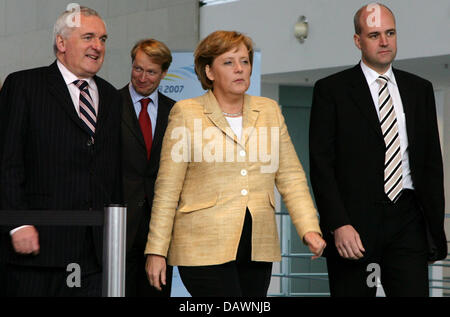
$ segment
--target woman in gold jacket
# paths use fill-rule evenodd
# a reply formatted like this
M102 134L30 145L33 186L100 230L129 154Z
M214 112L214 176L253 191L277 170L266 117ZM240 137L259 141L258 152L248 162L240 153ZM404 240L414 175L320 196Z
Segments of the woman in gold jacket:
M183 283L192 296L262 297L267 295L271 274L272 262L281 260L280 247L274 210L274 186L280 192L300 237L309 247L315 258L321 256L326 244L321 236L317 214L310 195L305 175L289 136L283 116L277 103L267 98L250 96L245 93L250 85L253 57L253 46L250 38L237 32L225 31L216 31L202 41L195 51L195 69L204 89L209 90L205 95L176 103L172 109L162 147L160 167L156 183L148 239L145 253L147 257L146 269L150 283L159 290L165 283L166 258L169 265L178 266Z

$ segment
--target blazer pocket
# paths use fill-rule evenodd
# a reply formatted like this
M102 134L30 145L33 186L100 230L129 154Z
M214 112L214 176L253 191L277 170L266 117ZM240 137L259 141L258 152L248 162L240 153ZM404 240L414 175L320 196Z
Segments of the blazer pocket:
M216 193L214 196L204 200L196 201L196 197L192 197L192 202L186 202L186 201L181 203L179 208L178 209L179 212L184 213L188 213L201 210L215 206L217 203L218 198Z

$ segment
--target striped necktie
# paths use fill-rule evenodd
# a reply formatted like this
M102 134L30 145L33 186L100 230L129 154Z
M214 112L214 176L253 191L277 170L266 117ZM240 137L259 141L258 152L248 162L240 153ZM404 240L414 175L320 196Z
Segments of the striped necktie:
M80 108L80 117L88 131L93 140L95 134L97 117L93 102L89 92L88 85L86 81L81 80L77 80L73 83L79 88L80 92L79 104Z
M391 201L395 202L399 197L403 189L402 176L402 158L396 113L395 112L392 99L388 89L388 78L380 75L377 81L380 87L379 90L379 107L381 128L386 147L384 171L384 188L385 192Z

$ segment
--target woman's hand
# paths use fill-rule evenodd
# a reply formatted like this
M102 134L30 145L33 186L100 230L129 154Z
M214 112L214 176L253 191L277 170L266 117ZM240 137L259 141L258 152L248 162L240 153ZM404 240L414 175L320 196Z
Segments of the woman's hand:
M148 279L151 285L157 289L157 290L162 291L162 285L166 286L166 261L165 257L151 254L147 256L146 263L146 270Z
M326 244L325 240L321 237L319 233L315 232L309 232L304 235L304 240L306 244L307 244L310 250L314 255L311 260L314 260L322 256L322 254L326 246Z

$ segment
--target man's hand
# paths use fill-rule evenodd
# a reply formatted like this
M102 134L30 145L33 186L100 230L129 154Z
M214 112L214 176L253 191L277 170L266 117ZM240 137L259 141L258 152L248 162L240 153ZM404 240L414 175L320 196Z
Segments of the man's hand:
M326 246L326 243L319 233L315 232L309 232L305 234L303 239L308 246L310 250L314 255L312 258L312 260L319 258L322 254Z
M363 253L365 250L362 244L360 237L358 233L353 226L349 225L345 225L335 230L334 234L335 244L338 251L341 257L348 259L358 260L364 256Z
M38 255L40 250L39 241L39 236L37 231L34 226L27 226L18 230L11 235L12 242L15 252L25 255L33 254L34 255Z
M151 285L157 289L157 290L162 291L162 285L166 286L166 261L165 257L151 254L147 256L146 265L146 270L148 279Z

